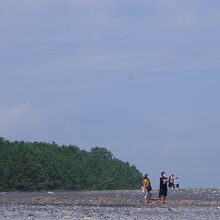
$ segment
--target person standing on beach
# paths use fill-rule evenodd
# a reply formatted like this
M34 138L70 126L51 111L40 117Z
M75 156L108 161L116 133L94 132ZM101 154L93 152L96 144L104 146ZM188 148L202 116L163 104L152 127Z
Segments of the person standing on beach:
M170 188L173 188L174 190L175 186L175 180L174 175L171 175L170 182L169 181Z
M179 183L180 181L178 177L176 177L176 182L175 180L176 188L180 188Z
M150 203L150 200L152 195L151 190L152 192L151 182L149 176L149 174L146 174L144 177L143 184L145 196L144 195L145 203Z
M172 186L171 180L171 176L169 176L168 183L168 187L171 188Z
M166 201L167 193L168 189L167 184L169 180L166 176L165 173L166 172L161 172L160 185L159 194L157 202L159 204L161 201L162 196L163 198L163 203L166 204L167 204L167 199Z

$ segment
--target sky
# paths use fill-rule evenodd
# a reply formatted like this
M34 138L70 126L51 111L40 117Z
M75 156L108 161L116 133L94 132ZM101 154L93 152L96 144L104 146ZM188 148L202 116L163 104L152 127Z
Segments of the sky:
M88 151L95 146L104 147L111 151L115 157L136 166L144 174L149 172L154 187L158 187L161 171L178 176L182 187L220 187L219 163L220 147L220 85L220 0L192 0L76 0L0 0L0 136L12 141L18 140L31 141L55 142L60 145L76 145Z

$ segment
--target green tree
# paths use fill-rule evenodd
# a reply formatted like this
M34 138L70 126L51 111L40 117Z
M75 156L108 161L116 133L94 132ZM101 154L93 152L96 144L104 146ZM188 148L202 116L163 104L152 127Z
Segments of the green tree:
M135 166L130 166L128 162L126 163L113 157L113 154L105 148L101 147L93 147L90 152L81 149L76 145L60 146L55 143L33 142L35 143L20 141L11 142L0 137L0 190L82 190L125 189L132 189L139 188L142 178L142 174L137 170Z

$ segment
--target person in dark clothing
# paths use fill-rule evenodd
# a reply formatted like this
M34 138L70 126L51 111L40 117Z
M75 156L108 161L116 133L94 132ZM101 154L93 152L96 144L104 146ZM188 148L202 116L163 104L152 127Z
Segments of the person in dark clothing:
M172 186L171 181L171 177L170 175L168 182L168 187L171 188Z
M160 181L160 185L159 194L157 202L160 203L161 201L162 196L163 198L163 203L166 204L167 202L166 198L167 196L167 190L168 192L167 184L169 180L166 176L164 171L163 173L162 171Z
M175 182L174 175L171 175L171 177L169 177L169 185L168 183L169 188L173 188L174 190L175 186Z

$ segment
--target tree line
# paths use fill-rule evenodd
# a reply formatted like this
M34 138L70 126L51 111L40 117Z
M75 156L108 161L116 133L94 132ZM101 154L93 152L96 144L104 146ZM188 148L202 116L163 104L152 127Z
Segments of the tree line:
M127 189L134 189L140 187L142 179L142 174L137 170L135 166L131 166L127 161L126 163L115 158L112 153L105 148L101 147L93 147L90 152L80 149L77 145L59 146L54 142L50 143L40 142L31 142L17 141L11 142L3 138L0 138L0 190L17 190L21 191L50 190L104 190Z

